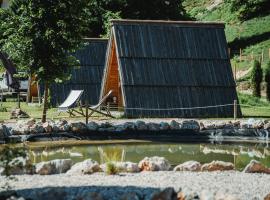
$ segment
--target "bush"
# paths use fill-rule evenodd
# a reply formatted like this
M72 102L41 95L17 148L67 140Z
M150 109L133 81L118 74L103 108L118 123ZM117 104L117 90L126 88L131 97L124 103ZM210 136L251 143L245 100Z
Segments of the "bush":
M266 97L269 102L270 100L270 61L269 61L266 66L265 72L264 79L266 83Z
M106 174L110 175L114 175L118 173L118 170L116 165L112 162L107 162L106 165Z
M253 69L252 67L251 76L251 83L253 95L256 97L261 97L261 83L263 78L263 74L261 66L261 63L259 61L255 60L254 59Z

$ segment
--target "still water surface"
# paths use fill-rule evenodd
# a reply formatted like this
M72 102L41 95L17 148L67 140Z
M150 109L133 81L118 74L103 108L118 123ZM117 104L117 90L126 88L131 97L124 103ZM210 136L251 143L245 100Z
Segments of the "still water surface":
M40 147L35 143L35 147L28 146L29 155L34 163L56 159L64 159L69 158L76 162L82 161L89 158L93 159L101 163L108 159L121 161L119 160L138 162L145 157L158 156L162 156L169 160L172 165L176 165L189 160L195 160L204 163L210 162L214 160L220 160L234 163L237 169L242 170L250 160L255 159L270 167L270 149L269 145L260 143L260 144L249 143L241 144L237 143L227 144L212 144L202 143L198 144L190 143L149 143L127 144L73 144L66 145L62 143L58 145L51 147L44 145Z

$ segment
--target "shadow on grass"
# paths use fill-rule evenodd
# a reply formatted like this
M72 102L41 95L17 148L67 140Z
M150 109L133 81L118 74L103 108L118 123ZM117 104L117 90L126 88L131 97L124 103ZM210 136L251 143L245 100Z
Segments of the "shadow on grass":
M168 188L162 191L157 188L147 187L127 186L123 187L119 186L83 186L79 187L48 187L36 188L17 190L15 192L17 196L21 196L26 199L33 200L81 200L85 199L98 200L118 200L122 199L159 200L171 200L177 200L176 193L173 188ZM4 195L0 195L0 200L5 199Z
M266 32L258 35L253 35L255 36L241 38L239 39L237 38L228 44L231 49L239 49L239 48L243 49L247 47L264 41L269 39L270 37L270 32Z

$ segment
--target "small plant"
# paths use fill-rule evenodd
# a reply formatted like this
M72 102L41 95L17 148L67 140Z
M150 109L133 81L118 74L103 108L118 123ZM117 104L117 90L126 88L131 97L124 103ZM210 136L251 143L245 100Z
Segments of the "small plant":
M100 161L101 163L116 162L123 162L125 158L125 149L121 148L104 148L98 147L98 149L100 156Z
M270 100L270 61L269 61L266 66L264 78L266 83L266 97L269 102Z
M7 108L5 107L1 104L0 105L0 112L7 112Z
M16 182L16 178L13 176L12 175L13 170L16 168L22 169L24 167L22 162L23 161L21 160L26 158L27 154L26 155L26 151L24 148L20 149L16 148L13 148L8 145L6 145L1 149L0 150L0 169L2 169L2 175L4 175L6 179L6 181L4 185L0 187L1 188L7 191L9 191L11 188L10 181L15 180ZM18 158L23 158L21 159Z
M253 96L257 97L261 97L261 83L263 79L263 74L261 66L261 63L259 61L255 60L254 59L253 69L252 67L251 76L251 81Z
M113 175L118 174L118 169L116 165L117 164L115 164L112 162L107 162L106 165L106 174L111 175Z

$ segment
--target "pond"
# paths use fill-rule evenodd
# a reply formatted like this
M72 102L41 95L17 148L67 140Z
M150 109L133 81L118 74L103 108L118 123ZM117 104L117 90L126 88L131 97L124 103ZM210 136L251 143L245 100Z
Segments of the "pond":
M111 141L111 144L98 143L98 144L93 143L77 142L74 143L70 142L62 142L54 144L48 142L48 145L43 143L39 145L39 143L29 143L26 145L31 159L34 163L56 159L64 159L69 158L76 162L82 161L89 158L93 159L101 163L110 160L139 162L141 160L145 157L158 156L166 157L173 166L189 160L195 160L203 163L207 163L216 160L220 160L234 163L237 169L241 170L253 159L258 160L270 168L270 148L268 144L262 143L230 143L222 144L200 143L159 143L147 142L119 143Z

